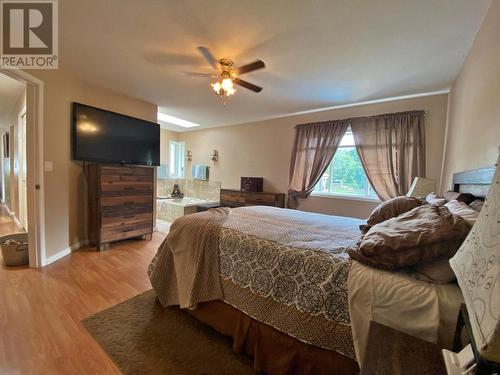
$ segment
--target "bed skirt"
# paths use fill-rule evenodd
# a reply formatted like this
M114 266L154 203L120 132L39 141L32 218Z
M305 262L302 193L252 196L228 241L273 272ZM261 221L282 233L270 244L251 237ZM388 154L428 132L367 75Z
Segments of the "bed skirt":
M253 358L254 370L273 375L278 374L359 374L357 362L336 352L307 344L285 334L266 324L256 321L241 311L221 301L213 301L199 304L196 310L186 310L199 321L213 328L220 333L233 339L233 350L238 353L243 353Z

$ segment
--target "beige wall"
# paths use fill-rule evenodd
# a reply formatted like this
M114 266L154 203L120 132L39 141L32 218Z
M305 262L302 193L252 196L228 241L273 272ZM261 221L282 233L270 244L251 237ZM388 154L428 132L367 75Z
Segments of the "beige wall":
M493 1L486 17L478 33L461 70L451 89L449 104L449 115L446 150L443 171L443 189L450 187L453 173L460 171L493 165L496 161L500 144L500 1Z
M186 150L191 150L193 154L192 163L186 162L186 168L189 172L191 164L205 164L211 166L210 180L220 180L223 188L239 188L240 176L264 176L264 189L268 191L286 192L288 188L289 165L295 125L302 123L411 110L427 110L426 131L427 153L427 176L440 181L447 108L447 94L438 95L366 105L362 105L247 124L180 133L179 140L186 142ZM377 203L348 199L315 197L311 197L305 200L301 200L298 208L303 210L355 217L367 217ZM210 152L215 149L219 151L219 162L210 161Z
M70 123L71 103L75 101L155 122L157 121L157 109L156 105L122 95L118 93L89 84L59 69L50 71L30 71L31 74L44 81L44 160L53 162L53 172L44 172L45 216L47 257L53 255L86 238L86 201L85 180L82 169L81 164L71 160Z

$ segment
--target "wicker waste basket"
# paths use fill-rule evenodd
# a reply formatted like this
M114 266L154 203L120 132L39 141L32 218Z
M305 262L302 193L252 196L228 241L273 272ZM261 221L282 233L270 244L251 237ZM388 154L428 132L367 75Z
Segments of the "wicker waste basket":
M16 266L25 265L29 263L28 243L28 233L18 233L0 237L0 243L2 254L3 259L6 266Z

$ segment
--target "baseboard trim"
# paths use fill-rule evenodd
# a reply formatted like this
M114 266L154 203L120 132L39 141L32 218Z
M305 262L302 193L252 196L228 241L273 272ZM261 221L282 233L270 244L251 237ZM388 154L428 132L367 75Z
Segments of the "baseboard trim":
M9 207L6 205L4 205L9 215L17 226L18 228L22 229L23 227L21 223L17 217L14 211L11 211Z
M76 250L87 245L88 241L79 241L61 251L51 256L46 258L45 266L46 265L48 265L57 261L70 254L71 254L71 252Z

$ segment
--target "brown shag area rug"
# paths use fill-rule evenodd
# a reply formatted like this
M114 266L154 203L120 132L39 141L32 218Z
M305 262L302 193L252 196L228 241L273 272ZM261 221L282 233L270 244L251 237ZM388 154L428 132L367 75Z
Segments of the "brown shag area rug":
M231 348L231 340L221 335L211 328L204 325L184 311L174 307L164 309L156 300L155 292L151 290L110 308L98 313L84 320L82 323L124 374L255 374L251 360L247 357L234 353Z

